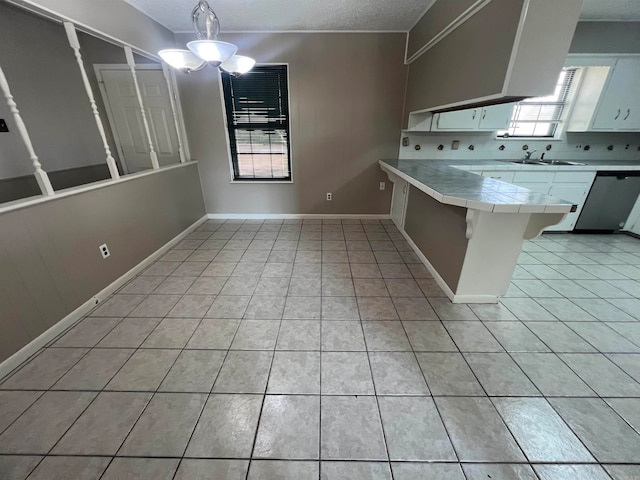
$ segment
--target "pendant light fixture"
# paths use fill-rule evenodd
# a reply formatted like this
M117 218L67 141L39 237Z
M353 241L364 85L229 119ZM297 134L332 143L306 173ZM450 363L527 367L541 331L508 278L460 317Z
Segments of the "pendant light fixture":
M217 40L220 30L220 23L218 17L205 0L200 0L192 12L192 23L198 39L187 44L188 50L182 49L169 49L158 51L159 56L169 65L186 73L201 70L208 65L219 67L235 76L248 72L255 64L255 60L245 56L235 55L238 47L230 43Z

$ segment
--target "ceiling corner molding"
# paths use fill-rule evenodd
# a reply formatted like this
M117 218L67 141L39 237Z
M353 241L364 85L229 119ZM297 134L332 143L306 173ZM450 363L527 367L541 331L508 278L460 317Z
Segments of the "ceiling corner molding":
M461 25L489 4L493 0L477 0L474 4L455 18L445 27L435 35L424 45L412 55L407 58L408 52L408 44L411 31L408 32L407 37L407 48L405 52L405 64L410 64L430 49L436 45L454 31ZM426 15L429 13L429 9L424 14ZM422 17L415 23L417 24Z

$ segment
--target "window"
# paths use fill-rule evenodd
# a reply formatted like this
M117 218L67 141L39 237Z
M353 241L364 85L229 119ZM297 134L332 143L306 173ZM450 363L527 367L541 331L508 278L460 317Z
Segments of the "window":
M289 116L287 70L286 64L274 66L256 66L250 72L238 77L234 77L225 72L222 73L222 79L233 170L233 180L291 181L291 167L289 133Z
M555 137L558 125L562 122L567 106L567 101L575 75L576 69L562 69L554 93L550 96L530 98L519 102L515 105L510 125L508 130L498 131L498 136L521 137Z

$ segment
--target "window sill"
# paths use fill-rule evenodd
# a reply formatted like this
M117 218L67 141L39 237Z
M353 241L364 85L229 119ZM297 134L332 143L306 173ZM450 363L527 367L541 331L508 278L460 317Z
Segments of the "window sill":
M560 137L539 137L535 136L529 137L506 137L496 136L493 140L502 141L507 141L505 142L514 141L538 141L559 142L564 140Z
M232 180L228 183L233 184L294 184L293 180L275 180L271 181L261 180Z

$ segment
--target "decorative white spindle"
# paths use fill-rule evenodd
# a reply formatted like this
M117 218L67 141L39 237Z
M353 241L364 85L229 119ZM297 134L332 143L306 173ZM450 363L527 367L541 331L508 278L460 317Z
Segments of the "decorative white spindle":
M103 124L99 114L91 86L88 78L86 72L80 51L80 45L74 24L70 22L64 22L64 26L68 39L70 45L74 52L75 57L78 64L83 82L98 129L99 133L101 137L106 155L106 160L112 179L116 179L120 178L116 162L111 153L107 140Z
M173 83L170 76L170 72L166 64L162 64L163 73L165 77L167 84L169 98L175 125L178 144L179 155L181 163L185 163L186 159L182 143L179 124L177 113L177 109L174 96Z
M41 191L44 196L49 196L54 194L54 190L49 179L47 174L43 169L35 152L28 132L10 90L8 82L0 65L0 89L3 93L7 104L14 118L18 131L27 150L34 169L34 175Z
M137 96L141 112L143 122L149 145L151 162L154 169L158 169L159 165L156 152L155 151L148 122L138 81L135 69L135 62L131 48L127 46L124 47L126 59L131 71Z

